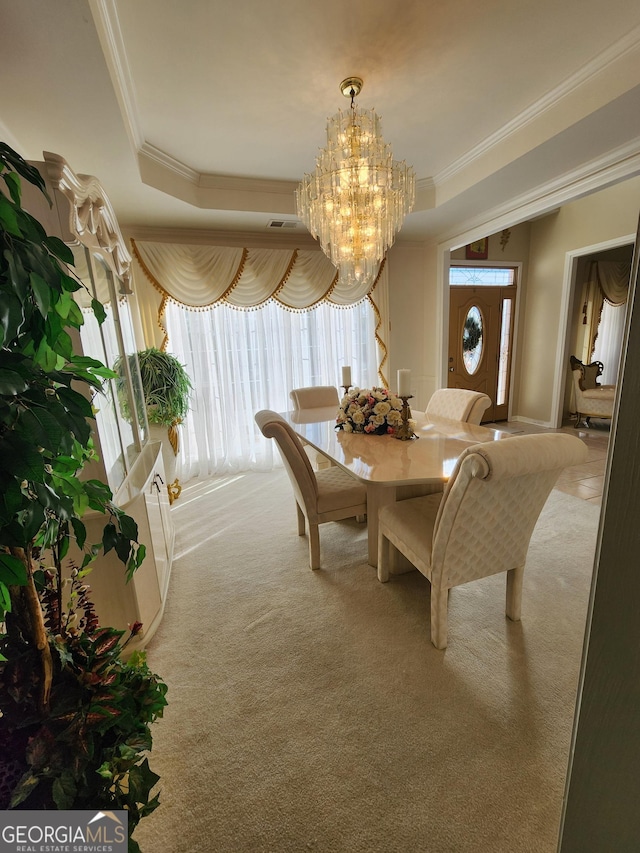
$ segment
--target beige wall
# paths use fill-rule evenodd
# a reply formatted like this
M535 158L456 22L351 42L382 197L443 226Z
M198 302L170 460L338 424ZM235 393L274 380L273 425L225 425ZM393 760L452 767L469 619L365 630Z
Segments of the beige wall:
M489 235L487 262L521 262L525 263L528 257L530 236L530 223L525 222L497 234ZM465 247L462 246L450 252L452 261L465 261Z
M524 300L521 306L517 381L514 400L514 414L522 419L548 425L553 421L553 390L559 349L568 321L567 312L573 310L573 300L569 301L563 316L563 292L567 254L635 235L640 207L640 178L634 178L564 206L555 213L532 222L528 271Z
M435 387L436 353L435 339L438 334L435 276L428 274L436 263L436 252L423 247L397 244L388 252L390 333L389 342L389 361L387 374L392 390L396 387L397 369L408 368L412 371L411 391L414 396L412 403L415 407L424 409L429 398Z
M569 204L542 218L512 227L508 242L502 249L500 232L489 237L489 261L522 262L523 272L519 288L519 309L513 377L512 417L543 425L554 425L554 389L562 398L562 386L567 377L563 375L556 379L559 358L563 364L564 356L560 351L576 298L563 293L567 255L635 235L640 207L640 178L634 178ZM389 251L389 274L391 327L388 376L392 385L397 368L407 367L412 370L414 408L424 408L432 392L441 385L441 350L447 339L443 332L447 312L443 265L447 251L398 243ZM464 251L463 247L451 251L451 260L464 260Z
M405 367L412 370L413 407L417 409L424 409L430 397L442 384L441 372L447 340L448 294L444 286L444 266L437 247L427 247L398 243L388 253L391 322L388 376L393 387L397 369ZM505 245L501 245L501 233L489 237L489 262L518 262L523 264L523 278L518 291L524 293L530 236L530 223L524 223L513 227ZM466 250L462 247L451 252L451 261L464 260Z

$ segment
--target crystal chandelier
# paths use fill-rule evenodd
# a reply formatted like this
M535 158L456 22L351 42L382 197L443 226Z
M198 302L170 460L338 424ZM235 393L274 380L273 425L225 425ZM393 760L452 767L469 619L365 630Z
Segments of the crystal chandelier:
M382 260L414 203L415 179L413 168L393 159L390 145L382 137L380 119L374 111L359 109L354 102L363 85L361 78L351 77L339 84L343 95L351 98L350 111L340 111L327 122L327 143L317 158L315 172L305 175L296 192L297 213L314 237L318 239L324 252L338 269L341 284L369 283L377 274Z

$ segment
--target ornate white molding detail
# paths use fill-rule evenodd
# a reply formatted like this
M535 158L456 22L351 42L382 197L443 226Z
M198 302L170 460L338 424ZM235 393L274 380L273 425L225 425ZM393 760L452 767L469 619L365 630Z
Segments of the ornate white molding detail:
M122 279L128 288L130 278L130 268L132 258L118 225L114 210L102 186L97 178L88 175L76 174L62 157L50 152L43 152L49 183L68 201L68 220L67 224L70 234L84 245L98 250L115 274Z
M184 164L166 153L147 142L143 142L138 151L138 155L147 158L183 179L196 186L199 184L201 177L200 173Z

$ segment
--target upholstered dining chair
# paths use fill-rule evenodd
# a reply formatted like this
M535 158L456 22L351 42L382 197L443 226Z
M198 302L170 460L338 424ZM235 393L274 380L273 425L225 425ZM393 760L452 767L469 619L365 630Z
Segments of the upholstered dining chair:
M334 407L337 411L340 401L337 389L333 386L308 386L290 390L290 396L294 411L324 407ZM305 446L306 452L315 468L319 470L333 466L333 462L317 450Z
M310 569L318 569L320 565L320 549L319 524L354 517L364 517L366 513L366 489L360 482L337 466L315 473L296 433L281 416L271 410L261 410L255 416L256 423L265 437L275 439L293 489L296 503L299 536L305 535L305 519L309 532Z
M450 388L436 390L430 399L425 412L427 416L438 417L479 425L485 411L492 404L489 396L483 393L464 389Z
M559 474L565 467L579 464L587 458L587 446L578 438L562 432L511 437L470 446L461 455L443 493L408 499L383 507L379 515L378 580L386 582L394 567L395 550L390 554L390 545L400 552L431 582L431 640L435 647L442 650L447 644L448 593L453 587L497 573L506 572L506 615L515 622L520 619L524 567L531 536L540 513Z
M333 406L338 407L340 398L336 387L332 386L310 386L294 389L289 393L293 404L294 410Z

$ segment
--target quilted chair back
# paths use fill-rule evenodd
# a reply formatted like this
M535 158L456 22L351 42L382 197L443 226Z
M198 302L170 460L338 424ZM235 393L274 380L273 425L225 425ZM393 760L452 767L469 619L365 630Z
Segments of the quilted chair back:
M339 405L339 397L337 389L333 386L311 386L294 389L289 393L295 410L333 406L337 409Z
M304 507L311 518L317 516L318 489L316 477L310 462L301 442L295 432L285 420L278 413L268 410L262 410L255 414L255 420L262 433L265 437L275 439L285 467L299 505Z
M432 417L438 417L480 425L482 416L491 403L490 397L483 393L464 389L444 388L437 391L433 394L427 406L426 415Z
M540 513L559 474L565 467L579 464L587 458L587 448L579 438L563 433L519 436L475 445L463 452L445 489L434 526L431 578L447 588L524 565L531 536Z

